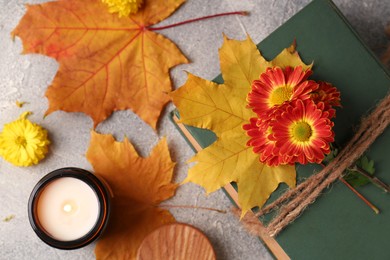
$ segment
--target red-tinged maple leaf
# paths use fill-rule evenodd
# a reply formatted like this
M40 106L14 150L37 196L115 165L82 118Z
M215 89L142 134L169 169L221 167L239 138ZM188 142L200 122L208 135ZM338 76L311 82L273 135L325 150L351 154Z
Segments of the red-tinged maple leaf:
M157 121L162 109L169 100L167 94L171 89L169 69L179 64L188 62L178 48L168 39L150 30L149 26L159 22L173 13L185 0L147 0L138 13L127 17L120 18L116 15L110 14L106 6L98 0L60 0L36 5L27 5L27 12L12 33L13 36L19 36L23 42L23 53L39 53L55 58L59 63L59 69L52 83L45 94L49 100L49 106L46 115L58 110L70 112L83 112L93 119L95 127L109 116L113 111L131 109L147 123L155 129Z

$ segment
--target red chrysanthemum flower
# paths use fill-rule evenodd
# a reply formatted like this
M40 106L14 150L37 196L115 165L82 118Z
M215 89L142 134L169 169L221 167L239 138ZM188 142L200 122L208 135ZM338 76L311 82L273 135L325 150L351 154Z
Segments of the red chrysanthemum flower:
M253 152L260 154L259 158L260 162L265 163L270 166L276 166L280 164L285 164L281 161L282 157L278 156L278 150L275 145L275 141L270 140L269 137L272 132L272 128L270 125L270 120L266 121L262 121L257 118L251 118L249 124L243 125L243 129L247 131L247 134L252 138L247 142L247 146L253 146Z
M330 143L334 141L334 132L332 131L333 123L329 118L329 112L324 110L324 103L315 104L312 100L296 100L286 107L283 112L276 117L272 128L272 134L269 138L274 141L282 160L288 163L293 163L298 162L302 164L311 163L321 163L324 158L330 151Z
M336 116L335 115L335 110L332 108L335 106L341 107L340 98L340 92L331 84L326 82L320 81L319 84L319 88L311 93L311 98L316 104L322 102L323 102L325 107L324 109L329 111L330 113L330 117Z
M251 91L248 95L247 99L249 107L261 118L264 118L271 115L282 105L288 102L298 99L305 100L311 98L310 93L316 90L320 86L315 82L307 79L313 72L309 69L305 71L299 66L294 68L290 67L286 67L284 70L278 67L268 68L265 73L261 74L259 79L253 81Z

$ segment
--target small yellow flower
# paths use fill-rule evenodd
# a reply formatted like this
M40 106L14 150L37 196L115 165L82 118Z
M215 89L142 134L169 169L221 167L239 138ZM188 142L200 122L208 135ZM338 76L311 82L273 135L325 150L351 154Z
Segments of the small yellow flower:
M108 5L110 14L111 13L118 13L119 17L125 17L130 15L128 14L132 14L137 13L142 4L143 0L102 0L102 2Z
M31 122L26 118L31 112L25 112L16 120L10 123L4 125L3 131L0 134L0 155L7 161L16 166L30 166L36 164L45 157L48 151L48 146L50 143L47 136L47 131L39 125Z

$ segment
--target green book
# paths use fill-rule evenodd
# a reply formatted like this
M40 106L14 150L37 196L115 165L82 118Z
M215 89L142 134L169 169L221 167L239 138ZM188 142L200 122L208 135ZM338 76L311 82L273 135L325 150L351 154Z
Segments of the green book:
M325 0L314 0L258 45L264 57L269 60L276 56L282 49L288 47L295 38L297 42L297 48L305 64L314 61L314 79L328 81L335 85L341 91L342 108L338 109L335 124L336 142L341 146L347 142L358 125L361 117L386 95L390 86L390 75L370 50L362 41L343 15L331 1ZM389 195L383 192L372 184L367 185L357 188L360 193L380 209L380 214L376 214L349 189L342 182L336 182L327 190L296 220L276 237L276 241L291 259L390 259L389 237L390 231L390 206ZM386 183L390 184L390 162L389 157L390 131L386 131L375 142L367 152L367 156L375 161L376 176ZM186 132L185 136L193 146L195 141L200 147L205 148L216 140L216 136L210 131L181 125L179 129ZM298 183L321 168L314 165L297 165ZM223 83L222 77L218 76L214 81ZM271 201L278 196L277 192L271 197ZM281 191L287 187L282 185ZM260 221L266 222L267 218ZM175 115L179 116L176 110Z

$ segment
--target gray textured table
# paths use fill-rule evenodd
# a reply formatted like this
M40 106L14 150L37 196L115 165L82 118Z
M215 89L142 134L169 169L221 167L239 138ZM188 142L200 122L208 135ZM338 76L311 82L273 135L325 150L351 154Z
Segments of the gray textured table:
M50 154L45 161L37 166L26 168L17 168L0 159L0 259L94 259L94 244L75 251L63 251L50 248L37 238L30 227L27 216L27 200L34 185L43 175L54 169L67 166L74 166L92 170L84 155L88 147L92 121L84 115L77 113L55 112L43 120L43 115L48 106L48 102L44 97L45 90L52 80L58 67L55 61L47 57L36 55L19 55L22 49L20 40L11 41L10 33L25 12L24 3L46 2L34 0L0 0L0 125L16 119L22 111L28 110L34 113L29 119L42 125L49 130L52 142ZM225 17L191 24L160 32L174 41L192 63L175 67L171 72L174 88L180 87L186 80L185 70L207 79L213 79L219 72L218 49L222 42L222 32L232 38L243 39L247 31L255 42L259 42L309 2L309 0L250 0L189 0L175 14L160 24L166 25L195 17L236 10L247 10L252 14L248 17ZM271 258L262 244L258 239L247 234L233 215L199 210L185 209L173 209L172 212L179 221L191 224L199 228L210 238L219 259L267 259ZM167 136L172 156L178 164L176 170L176 182L183 180L188 169L185 162L194 154L168 119L168 112L174 108L170 104L162 116L157 134L130 111L115 112L108 120L98 126L97 131L104 133L112 133L121 141L126 134L145 157L161 137ZM355 1L345 0L335 0L337 4L355 28L376 54L381 54L387 41L383 30L390 19L390 0ZM168 203L182 205L193 205L229 209L231 204L221 190L206 197L202 189L192 184L186 184L178 189L177 195ZM27 105L20 109L15 106L15 100L28 101ZM16 217L8 222L1 221L11 213Z

